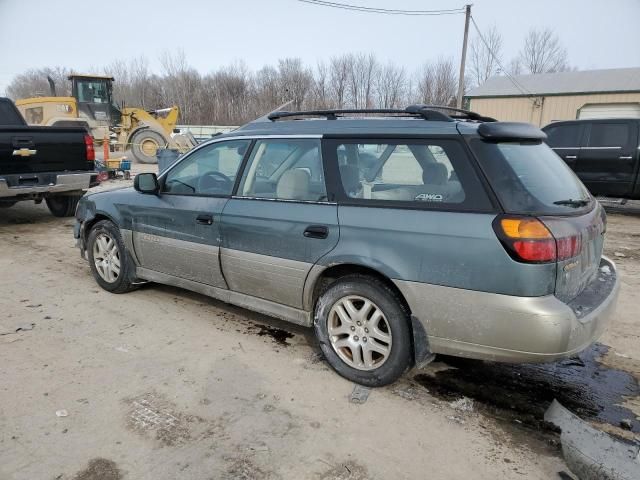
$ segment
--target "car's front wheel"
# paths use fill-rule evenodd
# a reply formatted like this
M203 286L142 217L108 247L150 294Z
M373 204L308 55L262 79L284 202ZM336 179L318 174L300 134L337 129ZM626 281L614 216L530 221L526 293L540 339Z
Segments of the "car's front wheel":
M315 331L322 350L328 362L340 375L354 382L368 386L378 387L394 382L407 370L411 363L411 340L408 315L401 302L393 290L376 278L360 275L351 275L334 282L322 293L316 305L314 323Z
M125 293L135 288L130 281L129 263L127 261L127 253L119 230L111 221L103 220L95 224L89 234L87 241L87 248L90 266L95 279L102 288L113 293Z

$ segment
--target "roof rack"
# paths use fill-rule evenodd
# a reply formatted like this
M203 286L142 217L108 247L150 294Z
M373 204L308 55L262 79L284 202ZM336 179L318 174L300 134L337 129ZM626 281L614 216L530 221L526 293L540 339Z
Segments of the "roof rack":
M443 106L415 104L417 105L411 105L405 109L341 109L321 110L299 111L274 111L267 115L267 118L272 121L276 121L284 118L308 116L315 117L324 117L328 120L336 120L339 116L354 114L384 114L402 117L416 117L431 121L445 121L450 122L459 119L465 119L482 122L489 121L495 121L495 119L483 116L474 112ZM448 115L438 110L454 111L460 113L457 115Z
M472 111L446 106L421 104L415 104L407 107L405 111L417 112L425 110L444 110L458 113L458 115L449 115L450 118L457 119L465 119L482 122L497 122L495 118L484 116Z

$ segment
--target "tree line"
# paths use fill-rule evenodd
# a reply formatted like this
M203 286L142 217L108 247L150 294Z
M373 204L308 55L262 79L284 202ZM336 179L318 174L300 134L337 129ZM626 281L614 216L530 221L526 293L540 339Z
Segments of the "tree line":
M152 71L146 58L142 57L126 61L120 60L94 71L114 76L114 98L118 104L142 107L149 110L175 105L179 106L183 124L239 125L264 114L287 102L293 102L287 109L366 108L404 108L407 104L418 103L454 106L458 82L457 62L451 57L442 57L426 63L415 71L391 62L383 63L372 53L348 53L332 57L313 66L306 65L300 58L282 58L275 64L252 70L240 61L203 74L190 65L184 51L161 55L159 72ZM494 25L483 38L472 39L465 82L465 90L480 85L491 76L501 74L504 68L511 74L558 72L570 69L566 51L553 31L546 29L530 30L518 55L505 65L502 50L502 38ZM66 77L73 71L67 67L48 67L26 71L16 76L7 88L8 96L15 99L49 94L47 75L54 79L58 95L70 95L70 83Z

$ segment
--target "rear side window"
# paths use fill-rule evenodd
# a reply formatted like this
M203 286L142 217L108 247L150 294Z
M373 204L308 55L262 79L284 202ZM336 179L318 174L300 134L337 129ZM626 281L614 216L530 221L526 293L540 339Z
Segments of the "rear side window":
M456 141L443 139L407 141L375 141L366 139L345 141L333 140L327 148L337 159L339 177L345 200L351 203L374 204L403 204L430 208L491 210L491 205L461 144Z
M593 198L578 178L560 157L544 143L516 142L493 143L478 139L472 139L471 146L503 206L508 213L549 215L558 214L571 214L592 209Z
M261 140L257 141L252 151L243 176L238 195L243 197L285 200L312 201L327 201L319 140L313 139L283 139L281 140Z
M630 129L628 124L622 123L592 123L589 138L588 146L593 147L625 147L629 142Z
M570 124L568 125L560 125L547 127L544 130L548 137L546 143L553 148L579 148L580 142L581 125L575 124Z

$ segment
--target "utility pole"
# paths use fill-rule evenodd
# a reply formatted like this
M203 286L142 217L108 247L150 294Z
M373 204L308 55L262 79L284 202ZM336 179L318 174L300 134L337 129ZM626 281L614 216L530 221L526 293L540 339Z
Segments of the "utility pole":
M463 94L464 84L465 66L467 47L469 26L471 11L471 5L465 5L465 23L463 43L460 67L459 76L459 81L456 108L462 108Z

